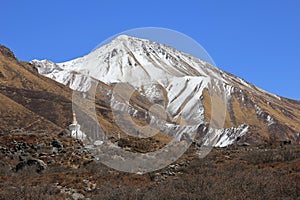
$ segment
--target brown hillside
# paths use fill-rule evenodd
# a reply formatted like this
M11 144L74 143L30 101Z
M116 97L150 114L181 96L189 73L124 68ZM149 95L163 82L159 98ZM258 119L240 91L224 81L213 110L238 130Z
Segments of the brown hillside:
M24 129L27 130L47 130L51 132L56 132L65 128L70 122L72 114L71 94L72 94L70 89L54 81L40 75L36 71L30 64L18 61L10 50L4 46L0 46L0 94L1 98L0 115L1 119L0 126L0 130Z

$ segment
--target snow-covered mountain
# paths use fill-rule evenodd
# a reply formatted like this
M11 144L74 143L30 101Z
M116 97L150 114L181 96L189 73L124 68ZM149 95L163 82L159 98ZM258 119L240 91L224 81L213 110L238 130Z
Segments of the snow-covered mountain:
M151 102L159 102L166 110L171 121L176 122L183 119L194 130L203 134L212 133L209 139L205 137L200 139L202 143L213 140L213 146L226 146L241 138L248 138L247 141L264 140L282 140L289 137L293 142L299 142L300 122L300 115L299 102L289 100L269 93L241 79L219 69L204 61L165 45L121 34L109 43L93 51L87 55L73 60L61 63L56 63L46 60L34 60L30 62L37 68L39 73L68 86L72 89L86 93L96 79L108 85L112 85L116 83L129 83ZM114 109L126 110L132 114L132 107L120 106L120 102L112 97L111 104ZM164 123L161 128L166 131L178 128L176 124ZM225 109L223 114L220 110L221 117L216 117L217 110ZM175 137L180 138L186 129L176 133L182 133ZM212 99L213 92L217 94L218 98Z

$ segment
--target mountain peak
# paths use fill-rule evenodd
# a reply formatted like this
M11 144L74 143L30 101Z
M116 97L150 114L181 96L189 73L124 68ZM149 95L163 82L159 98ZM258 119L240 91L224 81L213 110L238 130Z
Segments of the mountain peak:
M101 46L97 49L101 49L107 45L114 48L117 48L121 46L129 48L133 46L135 46L141 42L142 42L142 39L127 35L123 34L121 34L112 39L113 40L106 45L102 46ZM143 40L146 41L148 40Z
M132 51L134 52L138 50L138 51L142 51L143 48L151 43L151 41L146 39L138 38L136 37L123 34L121 34L113 39L111 42L106 45L100 47L97 49L101 49L101 51L104 49L106 49L106 51L112 51L115 49L122 49L125 51ZM109 48L106 48L107 47Z
M113 39L116 40L122 40L120 41L125 40L126 40L126 41L130 39L137 39L133 37L125 34L120 34L122 35L119 35Z
M236 138L248 133L254 138L259 137L264 138L261 140L271 140L271 137L282 138L287 137L294 141L298 141L300 126L299 118L293 116L299 116L300 110L291 102L286 102L279 97L266 92L243 80L235 76L221 70L200 59L179 51L171 47L144 39L137 38L126 35L119 35L109 43L102 46L85 56L69 61L62 63L54 63L46 61L35 61L31 63L40 68L39 72L44 75L66 85L75 90L83 92L88 92L91 82L95 79L110 85L117 83L128 83L143 95L153 101L163 101L167 111L173 121L179 120L183 116L194 124L205 124L209 122L208 113L210 113L211 106L210 97L206 92L210 90L219 91L226 97L223 102L227 107L228 114L225 120L225 128L219 130L218 135L214 136L217 142L216 146L225 146L234 142ZM260 128L262 133L257 133L255 128L260 121ZM284 133L278 133L276 129L289 130ZM292 113L289 110L297 110ZM277 113L279 109L282 113Z

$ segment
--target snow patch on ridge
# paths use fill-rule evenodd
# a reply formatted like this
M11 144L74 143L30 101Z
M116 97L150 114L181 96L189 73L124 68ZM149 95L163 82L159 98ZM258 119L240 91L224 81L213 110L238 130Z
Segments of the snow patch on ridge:
M236 128L229 128L219 129L215 130L210 128L209 131L208 137L204 139L204 145L210 145L211 143L216 147L225 147L232 144L236 141L238 137L241 137L246 134L249 128L247 125L243 124Z

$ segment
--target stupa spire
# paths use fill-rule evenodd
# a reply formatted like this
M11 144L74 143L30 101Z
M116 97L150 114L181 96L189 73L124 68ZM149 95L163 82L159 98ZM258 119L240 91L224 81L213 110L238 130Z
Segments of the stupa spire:
M77 124L76 114L77 113L73 112L73 122L71 123L76 124Z

